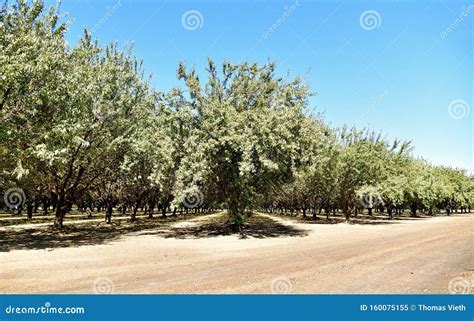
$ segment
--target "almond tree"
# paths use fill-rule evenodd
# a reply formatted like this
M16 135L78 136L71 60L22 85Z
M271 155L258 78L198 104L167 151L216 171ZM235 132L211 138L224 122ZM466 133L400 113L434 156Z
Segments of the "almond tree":
M337 165L337 172L338 178L337 185L339 202L346 219L349 220L354 209L360 201L357 196L357 191L365 186L376 186L386 176L384 162L387 155L387 148L386 143L379 134L365 130L360 131L353 128L349 130L342 128L340 135L341 150L339 154Z
M20 1L17 7L8 12L5 19L14 21L3 26L2 32L5 49L2 64L8 72L8 76L0 89L3 93L2 114L6 129L1 132L8 146L19 147L10 151L15 159L20 159L28 172L38 171L43 174L42 179L51 182L51 193L56 200L56 216L54 227L62 228L64 215L71 209L73 203L90 188L112 162L115 154L127 140L145 113L152 108L149 98L149 90L139 62L133 56L130 50L120 50L113 44L101 49L97 41L93 41L87 31L74 49L67 48L64 38L64 25L55 26L60 17L52 10L45 14L41 2L35 2L31 5Z
M278 186L292 175L295 167L300 161L298 139L301 129L301 121L305 117L303 113L310 92L300 78L287 81L274 75L275 67L272 63L261 66L245 62L235 65L225 62L220 73L212 60L208 64L208 81L203 85L194 70L187 71L184 65L180 66L178 74L180 78L184 79L189 92L188 103L193 109L196 124L184 146L188 154L184 157L179 173L177 192L182 197L208 184L216 187L215 191L227 207L231 221L236 226L240 226L244 221L247 211L253 208L263 194Z
M1 9L0 16L0 64L1 68L0 85L0 169L0 177L4 184L4 188L14 187L24 189L29 207L39 192L47 194L50 188L49 179L50 175L39 174L36 168L31 166L32 157L30 147L38 140L47 133L57 105L63 98L61 94L67 85L64 81L65 71L63 60L66 54L66 43L63 37L67 27L65 23L59 23L60 17L57 13L57 6L53 6L46 12L42 1L35 1L30 4L26 1L19 1L13 5L5 2Z

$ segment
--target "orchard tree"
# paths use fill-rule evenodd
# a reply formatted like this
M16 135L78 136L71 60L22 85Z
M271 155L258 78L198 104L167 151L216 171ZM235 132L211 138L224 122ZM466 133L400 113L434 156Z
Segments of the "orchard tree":
M86 30L75 46L70 47L65 40L67 24L58 13L58 4L46 10L42 1L18 0L14 5L5 2L0 15L0 189L5 190L14 187L22 189L26 198L14 208L19 213L26 207L29 219L40 203L46 215L51 205L55 211L54 227L61 228L66 214L75 205L81 209L106 209L106 221L110 224L114 208L120 205L123 214L130 208L133 222L140 207L152 217L156 206L165 218L168 209L192 209L197 212L218 207L228 209L231 224L239 229L250 211L260 208L307 213L312 211L314 217L324 209L328 218L331 211L341 210L349 221L354 210L366 208L371 216L374 208L387 212L390 218L408 207L415 216L419 210L427 213L469 211L474 205L474 181L463 170L434 165L412 156L410 144L396 140L392 143L367 129L329 128L320 115L309 114L308 99L312 94L302 78L277 77L274 63L260 65L244 62L236 65L225 61L219 69L212 60L208 61L205 82L200 79L198 72L180 63L177 76L185 85L162 94L151 88L149 78L145 77L141 61L135 58L131 48L119 49L116 44L101 46Z
M12 187L24 189L27 197L26 201L29 207L37 196L41 192L47 187L50 177L49 173L39 175L37 169L32 164L31 146L48 132L51 121L54 117L55 110L63 98L61 94L67 85L64 81L66 70L64 64L67 47L64 37L66 27L66 23L59 23L60 17L57 13L58 6L53 6L46 12L42 1L34 1L30 4L26 1L19 1L12 5L6 1L2 7L0 14L0 64L1 68L0 87L0 166L1 170L0 177L3 182L2 190Z
M44 13L42 2L36 1L31 4L19 0L18 5L2 13L2 66L6 71L0 90L2 94L1 112L2 122L1 139L8 147L1 149L8 154L6 168L11 168L13 159L21 160L26 173L40 172L42 181L50 182L52 197L56 199L56 212L55 227L61 228L65 214L76 200L90 188L114 159L115 152L121 147L146 110L151 110L152 106L148 101L149 91L140 63L133 56L130 50L119 50L114 44L101 49L87 31L74 49L68 48L64 39L65 24L56 26L60 18L53 7L48 13Z
M364 186L376 186L378 182L382 181L386 174L384 164L387 153L387 147L385 142L379 134L365 130L360 131L354 128L350 129L344 128L340 131L339 139L341 146L336 169L338 177L337 184L339 202L347 221L349 220L353 209L357 206L356 202L360 204L361 200L357 198L357 191Z
M387 213L390 219L392 219L394 210L399 211L405 202L405 196L407 193L407 187L412 177L409 176L410 171L407 171L412 162L410 156L411 150L412 152L411 142L407 141L403 142L399 140L395 140L393 143L385 160L386 177L376 186L378 192L377 201L382 203L387 210Z
M245 62L235 65L225 62L220 73L213 61L209 60L207 71L209 80L203 85L195 70L187 70L184 65L180 65L178 73L179 78L184 79L189 94L188 105L193 107L193 113L196 123L184 145L187 153L183 160L179 173L177 191L183 197L188 193L194 193L208 183L215 187L220 199L226 204L232 223L239 226L243 223L247 212L254 206L263 194L277 187L292 176L296 165L300 162L298 138L301 131L301 122L305 117L303 113L310 93L305 83L299 78L287 81L274 75L275 65L271 63L261 66Z
M172 157L173 149L173 145L167 129L168 125L160 115L151 114L150 117L141 120L138 124L136 132L130 138L130 149L124 158L121 169L127 178L126 182L128 193L131 197L132 213L131 220L135 220L137 211L140 206L149 206L152 211L158 198L164 199L165 189L168 183L167 176L173 166L173 161ZM168 203L162 203L162 215L166 217L166 210Z

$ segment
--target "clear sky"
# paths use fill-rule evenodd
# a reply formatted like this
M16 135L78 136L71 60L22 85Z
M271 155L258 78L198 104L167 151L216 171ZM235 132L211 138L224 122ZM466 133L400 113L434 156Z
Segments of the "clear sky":
M218 62L226 59L235 62L246 60L264 63L270 59L277 63L279 74L304 75L317 95L310 100L315 111L324 112L325 121L335 126L346 124L361 127L368 126L387 135L413 141L416 154L435 163L465 168L474 173L473 156L473 91L473 40L474 2L458 1L306 1L302 0L274 1L190 1L64 0L60 10L74 20L67 39L72 44L76 43L85 25L103 43L115 41L122 45L133 42L137 56L143 58L146 70L154 75L153 83L157 90L167 90L179 84L176 73L178 62L183 61L200 69L204 67L209 56Z

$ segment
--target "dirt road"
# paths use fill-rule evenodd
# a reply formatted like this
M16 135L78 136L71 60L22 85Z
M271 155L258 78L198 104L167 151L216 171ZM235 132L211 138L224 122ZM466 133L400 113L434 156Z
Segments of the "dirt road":
M450 280L456 279L454 286L464 291L473 291L474 279L474 215L463 214L452 217L441 217L400 221L389 224L372 225L330 224L300 224L288 219L276 218L277 222L301 231L300 235L289 237L251 237L241 240L236 235L178 239L162 237L149 232L130 235L107 244L42 250L18 250L0 253L0 291L4 293L164 293L270 293L275 292L308 293L447 293ZM183 227L200 224L196 221L189 223L179 223Z

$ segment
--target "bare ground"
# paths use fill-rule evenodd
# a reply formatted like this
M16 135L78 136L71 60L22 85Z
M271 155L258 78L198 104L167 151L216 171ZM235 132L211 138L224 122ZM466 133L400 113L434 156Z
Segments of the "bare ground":
M171 222L158 229L150 225L149 230L129 231L125 235L95 242L72 238L44 238L29 239L17 232L0 231L0 235L5 243L0 258L0 293L87 293L102 292L125 293L271 293L277 291L296 293L448 293L448 284L453 278L460 277L470 283L472 293L474 282L474 252L472 247L474 239L474 215L458 214L452 217L441 217L395 221L382 224L310 224L283 217L254 216L252 227L246 227L244 239L222 227L222 214L198 217L186 222ZM57 244L67 242L67 248ZM15 244L16 239L24 244Z

